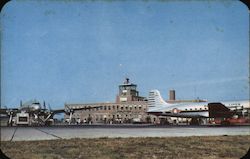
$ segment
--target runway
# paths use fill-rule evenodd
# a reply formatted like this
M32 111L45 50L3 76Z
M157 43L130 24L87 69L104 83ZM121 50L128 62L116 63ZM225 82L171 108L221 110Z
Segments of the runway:
M233 135L250 135L250 126L244 126L222 127L196 126L101 126L97 126L91 125L93 126L64 126L42 127L1 127L1 141L22 141L45 140L63 139L80 138L97 138L106 137L113 138L120 137L124 138L131 137L166 137L189 136L210 136Z

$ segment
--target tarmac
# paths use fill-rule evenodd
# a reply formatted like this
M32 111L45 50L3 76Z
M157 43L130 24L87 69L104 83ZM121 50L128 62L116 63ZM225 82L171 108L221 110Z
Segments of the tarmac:
M122 137L120 138L137 137L173 137L196 136L217 136L240 135L250 135L250 126L230 126L226 127L218 126L167 126L143 125L72 125L62 126L40 127L1 127L1 141L23 141L46 140L62 139L81 138L105 138L103 137L115 138Z

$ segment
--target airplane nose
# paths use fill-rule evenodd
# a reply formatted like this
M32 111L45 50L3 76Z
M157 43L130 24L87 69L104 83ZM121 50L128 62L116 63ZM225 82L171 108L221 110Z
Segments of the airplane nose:
M37 105L37 109L40 109L40 107L41 106Z
M39 110L40 109L39 105L34 105L34 107L32 107L36 110Z

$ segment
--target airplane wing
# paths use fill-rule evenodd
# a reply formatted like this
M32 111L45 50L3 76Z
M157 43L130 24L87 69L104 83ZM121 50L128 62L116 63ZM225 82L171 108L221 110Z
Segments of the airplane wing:
M161 116L174 117L189 118L207 118L207 116L205 116L197 114L193 114L187 113L189 114L184 113L180 113L182 112L178 113L167 112L161 113L160 117Z
M64 113L65 111L65 109L57 109L53 110L50 110L50 112L52 112L54 114Z
M15 114L20 110L16 108L0 108L0 114L7 114L5 115Z
M6 109L2 109L1 107L0 112L0 114L6 114L7 110L6 112Z
M67 113L76 111L81 110L85 110L98 108L101 106L96 106L92 107L88 107L76 108L71 108L67 107L64 109L58 109L52 110L49 112L52 112L54 114L63 113Z

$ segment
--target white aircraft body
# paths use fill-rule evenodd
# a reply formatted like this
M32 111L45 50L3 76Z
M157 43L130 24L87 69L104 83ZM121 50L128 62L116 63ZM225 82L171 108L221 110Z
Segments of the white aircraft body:
M99 108L99 106L94 107L74 108L70 108L66 106L65 108L59 109L54 109L52 110L49 105L49 110L48 107L47 109L44 101L43 106L42 108L41 104L37 101L36 100L32 101L29 101L23 105L21 101L20 103L20 107L18 108L0 108L0 114L3 115L7 115L9 118L8 125L12 126L12 122L14 117L18 118L17 119L17 124L27 124L27 126L30 122L30 118L32 115L37 122L40 121L44 124L46 125L50 125L54 115L56 114L63 113L67 114L70 116L69 119L69 124L70 124L72 117L73 113L76 111L81 110L85 110L90 109Z
M152 114L159 116L179 117L188 118L228 118L233 116L236 112L236 110L242 109L248 109L250 108L249 104L249 100L242 101L222 102L209 102L183 103L179 103L171 104L164 101L161 96L159 91L157 90L153 90L149 92L148 103L148 109L147 113Z

